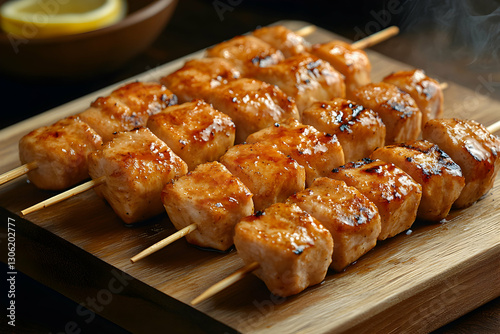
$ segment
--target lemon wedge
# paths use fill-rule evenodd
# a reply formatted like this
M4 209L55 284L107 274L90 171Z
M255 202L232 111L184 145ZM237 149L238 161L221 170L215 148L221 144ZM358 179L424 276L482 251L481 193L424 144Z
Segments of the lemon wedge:
M43 38L74 34L91 31L108 26L117 22L125 16L126 10L126 4L124 0L17 0L4 3L0 9L1 28L6 32L28 39L33 38Z

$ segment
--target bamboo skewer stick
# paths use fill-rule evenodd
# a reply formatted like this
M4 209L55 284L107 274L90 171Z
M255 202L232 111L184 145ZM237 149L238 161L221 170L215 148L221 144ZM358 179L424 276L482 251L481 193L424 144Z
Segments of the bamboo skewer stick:
M213 285L197 297L191 301L191 305L195 305L207 299L242 279L252 272L259 268L260 264L256 262L253 262L241 268L229 276Z
M398 34L400 29L396 26L391 26L380 31L376 33L366 37L351 44L352 47L358 49L364 49L372 46L388 39Z
M38 163L35 161L28 163L18 167L14 169L0 175L0 185L15 179L19 177L28 173L28 172L38 168Z
M493 134L494 133L500 130L500 120L487 127L487 130L491 133Z
M65 200L71 197L87 191L104 183L106 177L102 176L94 180L91 180L85 183L59 194L39 203L21 211L21 215L26 215L33 212L37 211Z
M168 245L192 232L198 228L197 224L192 224L180 230L166 238L154 244L141 252L130 259L132 263L134 263L167 246Z
M296 34L299 36L304 37L309 35L313 33L317 30L317 27L314 25L308 25L295 31L295 35Z
M360 49L364 49L380 43L398 34L400 29L396 26L391 26L384 29L374 34L370 35L351 44L353 48ZM309 25L295 31L295 34L300 35L298 36L304 37L309 35L316 31L317 27L313 25Z

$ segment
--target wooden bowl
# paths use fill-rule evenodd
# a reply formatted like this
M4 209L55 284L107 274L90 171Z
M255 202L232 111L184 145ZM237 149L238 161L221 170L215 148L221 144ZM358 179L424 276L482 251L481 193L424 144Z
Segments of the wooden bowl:
M18 77L31 78L78 79L112 71L122 66L128 61L142 52L152 44L167 24L177 4L177 0L127 0L128 10L126 17L116 24L100 29L84 33L43 39L25 39L21 37L15 37L0 30L0 72ZM1 5L6 0L0 0Z

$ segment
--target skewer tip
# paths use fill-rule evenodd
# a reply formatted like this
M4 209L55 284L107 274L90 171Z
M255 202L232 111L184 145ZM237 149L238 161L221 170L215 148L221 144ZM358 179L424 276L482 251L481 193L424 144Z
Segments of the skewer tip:
M214 295L242 279L247 275L260 267L259 262L253 262L247 265L246 265L227 277L215 284L210 287L197 297L190 302L193 306L198 304Z

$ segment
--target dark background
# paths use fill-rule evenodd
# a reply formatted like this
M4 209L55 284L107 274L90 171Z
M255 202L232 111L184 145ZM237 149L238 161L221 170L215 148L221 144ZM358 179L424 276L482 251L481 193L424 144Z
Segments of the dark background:
M398 25L401 29L401 35L372 48L378 52L416 67L423 68L441 81L453 81L474 89L481 85L486 88L490 97L500 100L500 15L499 2L494 0L398 1L363 0L359 1L314 1L180 0L174 16L159 38L146 52L115 72L102 74L86 80L39 78L31 79L0 76L1 112L0 129L52 108L185 55L262 26L281 20L303 20L329 30L353 40L359 39L390 25ZM66 323L71 320L76 304L54 291L22 275L17 280L20 290L17 299L21 308L18 312L18 332L62 332ZM499 310L500 303L497 299L438 331L442 333L493 333L500 328ZM84 332L121 333L121 329L99 317ZM232 4L224 10L215 6L221 3Z

